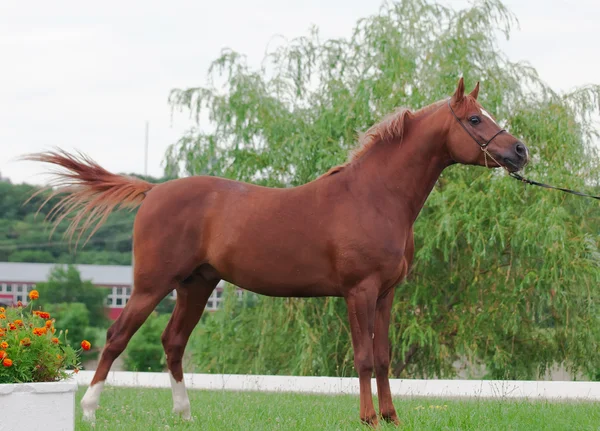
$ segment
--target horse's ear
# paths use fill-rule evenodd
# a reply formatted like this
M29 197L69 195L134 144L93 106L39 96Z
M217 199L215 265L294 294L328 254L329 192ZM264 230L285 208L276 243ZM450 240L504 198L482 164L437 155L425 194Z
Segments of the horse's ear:
M459 80L457 88L451 100L455 103L461 102L464 97L464 88L465 90L464 84L464 80L462 76Z
M478 80L475 87L470 94L474 99L477 99L478 94L479 90L479 82Z

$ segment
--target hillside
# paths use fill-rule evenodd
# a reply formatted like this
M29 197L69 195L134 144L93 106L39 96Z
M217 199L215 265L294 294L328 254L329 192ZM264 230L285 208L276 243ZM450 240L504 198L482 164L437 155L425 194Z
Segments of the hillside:
M55 203L59 201L60 197L52 198L36 216L37 210L47 197L48 193L42 193L24 205L26 200L39 188L28 184L12 184L8 182L0 182L0 261L21 262L94 264L110 264L127 265L131 263L131 237L135 211L118 211L110 215L107 221L94 235L84 247L79 246L77 252L63 235L69 222L63 220L51 237L52 222L44 219ZM169 178L155 178L132 175L153 182L163 182Z

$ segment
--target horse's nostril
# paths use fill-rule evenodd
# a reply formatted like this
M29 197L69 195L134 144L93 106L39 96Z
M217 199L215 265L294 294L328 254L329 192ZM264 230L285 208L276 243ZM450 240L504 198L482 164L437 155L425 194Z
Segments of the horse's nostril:
M519 156L523 158L526 157L527 153L527 150L525 146L521 143L517 143L515 146L515 151L517 154Z

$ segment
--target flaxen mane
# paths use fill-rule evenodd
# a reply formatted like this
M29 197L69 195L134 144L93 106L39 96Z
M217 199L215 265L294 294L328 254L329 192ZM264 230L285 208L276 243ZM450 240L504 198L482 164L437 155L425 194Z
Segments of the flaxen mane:
M329 176L341 171L346 166L353 161L360 158L372 147L378 143L393 140L402 141L404 135L406 120L415 116L421 114L431 111L440 107L446 101L441 101L430 105L413 112L406 108L398 108L393 112L387 115L379 122L370 127L365 133L359 133L358 145L355 149L351 150L349 159L346 163L333 167L320 177Z

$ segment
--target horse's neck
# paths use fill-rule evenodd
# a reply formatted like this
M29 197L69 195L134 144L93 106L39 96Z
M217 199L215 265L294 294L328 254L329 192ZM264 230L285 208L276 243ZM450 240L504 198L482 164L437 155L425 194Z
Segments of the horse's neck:
M444 168L451 164L451 160L444 149L445 132L440 127L436 127L421 119L412 119L406 129L404 139L400 142L376 143L356 168L356 172L361 172L361 180L366 186L370 195L376 199L380 197L378 205L388 205L389 214L411 224L415 221L425 202Z

